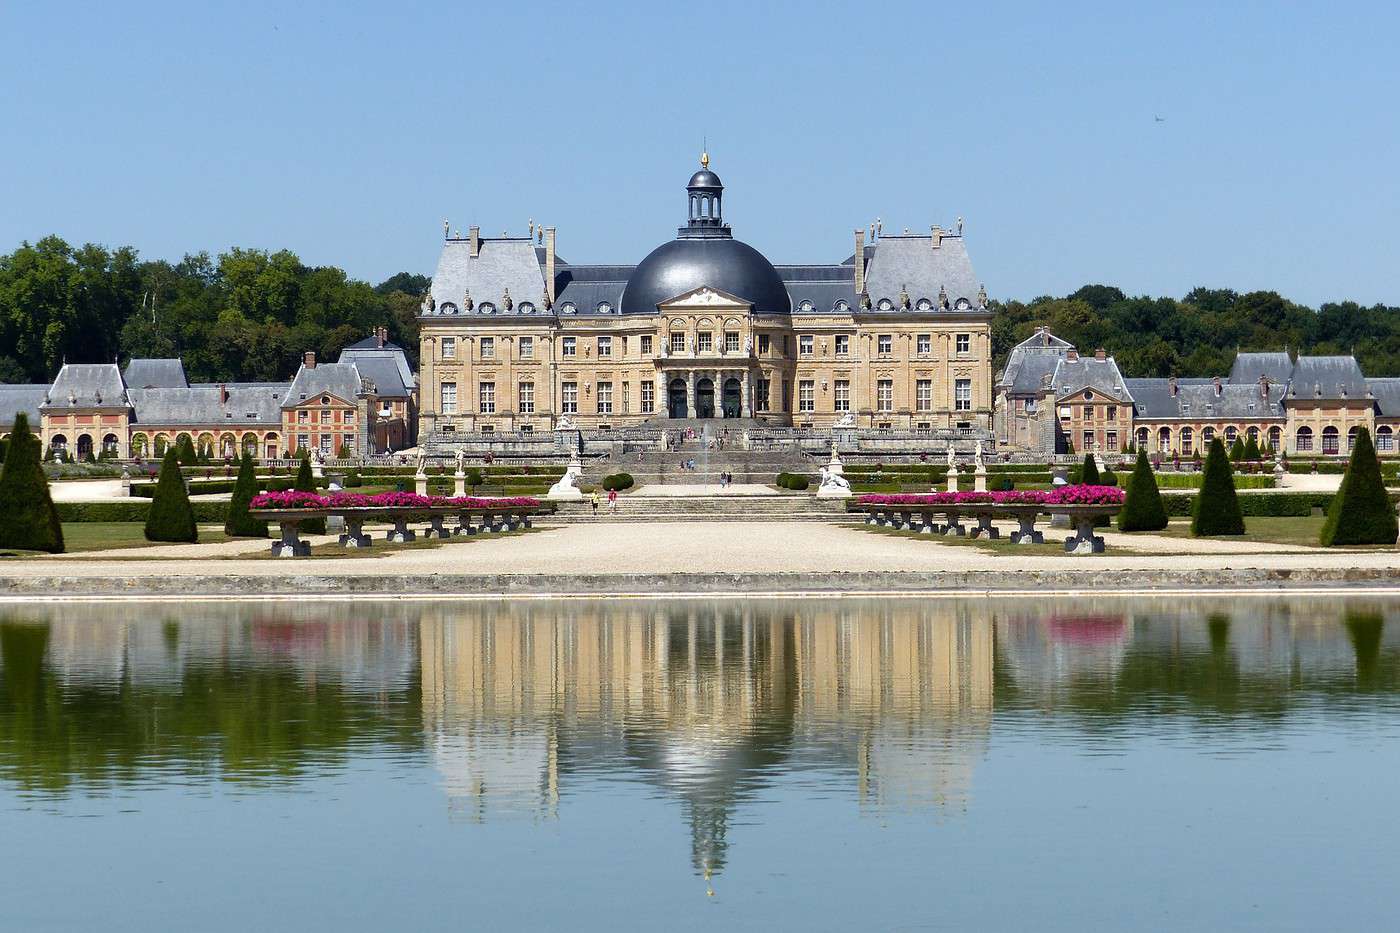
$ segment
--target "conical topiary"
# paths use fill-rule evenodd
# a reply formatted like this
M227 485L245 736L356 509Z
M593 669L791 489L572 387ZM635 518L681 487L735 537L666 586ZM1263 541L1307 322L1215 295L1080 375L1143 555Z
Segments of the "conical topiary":
M1395 544L1397 540L1397 517L1395 507L1385 489L1380 467L1368 430L1362 426L1357 433L1346 472L1337 493L1333 499L1320 535L1320 543L1324 546L1363 544Z
M1080 482L1089 485L1098 485L1100 482L1100 477L1094 455L1086 452L1081 470Z
M1240 535L1246 532L1234 485L1232 471L1222 440L1217 436L1212 442L1205 463L1202 485L1194 503L1191 531L1193 536Z
M1245 457L1245 446L1242 440L1237 436L1229 448L1229 460L1236 463Z
M293 486L293 490L315 493L317 491L309 456L303 455L300 462L295 482ZM304 521L300 526L300 530L307 534L326 534L326 522L324 518L314 518Z
M1244 447L1243 458L1248 461L1258 461L1262 459L1262 452L1254 435L1249 435Z
M249 513L250 501L259 492L252 455L245 452L241 460L237 479L232 494L229 509L224 528L225 533L232 537L266 537L268 533L268 523L253 518Z
M1145 451L1140 450L1133 470L1128 480L1125 492L1125 500L1117 519L1118 529L1123 532L1160 530L1167 527L1168 519L1155 478Z
M195 465L198 461L198 456L192 440L189 435L182 435L177 439L176 449L177 457L180 464L186 466Z
M176 450L171 448L166 454L161 467L145 527L145 538L154 542L197 542L198 534L192 507L189 500Z
M65 551L61 524L49 492L47 479L41 465L41 444L29 429L27 413L19 412L15 417L3 465L0 469L0 547L59 553Z

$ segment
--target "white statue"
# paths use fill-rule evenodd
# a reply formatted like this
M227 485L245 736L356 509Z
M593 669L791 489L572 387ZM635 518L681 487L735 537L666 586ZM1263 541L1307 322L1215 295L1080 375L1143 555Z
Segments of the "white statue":
M572 420L567 415L558 417L556 425L556 430L571 430L574 426Z
M464 469L465 451L463 447L458 447L455 454L456 467L455 474L464 474Z
M983 446L981 440L977 440L975 447L975 467L980 470L984 468L983 453Z
M833 440L830 459L827 466L827 470L834 475L839 477L844 474L843 464L839 456L838 450L835 442Z
M581 500L583 496L582 492L574 483L581 473L581 466L576 459L571 461L563 476L551 486L546 497L553 500Z
M950 442L947 449L946 456L946 462L949 469L951 470L956 468L956 461L954 449Z
M833 428L851 428L855 426L855 417L853 413L847 412L833 423Z
M852 493L849 482L841 475L823 467L820 471L820 483L816 496L820 498L843 498L850 497Z
M426 453L421 447L417 455L416 466L416 475L422 476L426 475Z

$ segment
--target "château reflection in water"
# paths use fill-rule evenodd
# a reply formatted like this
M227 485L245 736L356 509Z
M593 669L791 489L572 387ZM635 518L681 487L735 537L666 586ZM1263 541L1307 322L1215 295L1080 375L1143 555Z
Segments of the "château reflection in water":
M973 804L976 770L999 735L1037 723L1071 736L1188 727L1208 740L1213 728L1279 729L1299 710L1360 716L1400 696L1400 607L1388 600L1219 600L1164 598L1143 601L922 599L275 603L99 604L13 608L0 612L0 800L159 787L168 780L221 782L247 793L266 793L377 759L434 776L452 821L560 820L604 779L636 782L682 810L696 872L722 871L736 812L782 783L798 784L875 815L901 812L954 820Z

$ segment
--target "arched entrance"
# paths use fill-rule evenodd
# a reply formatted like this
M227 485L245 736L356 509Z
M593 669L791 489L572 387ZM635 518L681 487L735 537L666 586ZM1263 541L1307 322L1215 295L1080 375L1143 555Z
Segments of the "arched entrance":
M702 378L697 382L696 391L696 417L701 418L715 418L715 390L713 381L708 378Z
M723 418L738 418L742 416L741 407L741 387L739 379L730 377L723 384L722 406Z
M91 436L87 434L82 434L78 436L77 447L77 455L78 459L84 461L93 456L93 440Z
M677 377L668 384L668 411L671 418L683 419L687 417L687 392L685 380Z

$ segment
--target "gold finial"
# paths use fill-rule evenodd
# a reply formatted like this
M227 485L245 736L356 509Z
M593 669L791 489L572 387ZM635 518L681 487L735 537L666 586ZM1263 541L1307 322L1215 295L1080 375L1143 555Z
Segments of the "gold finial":
M702 155L700 159L700 163L703 169L708 169L709 162L710 160L707 151L702 151Z

